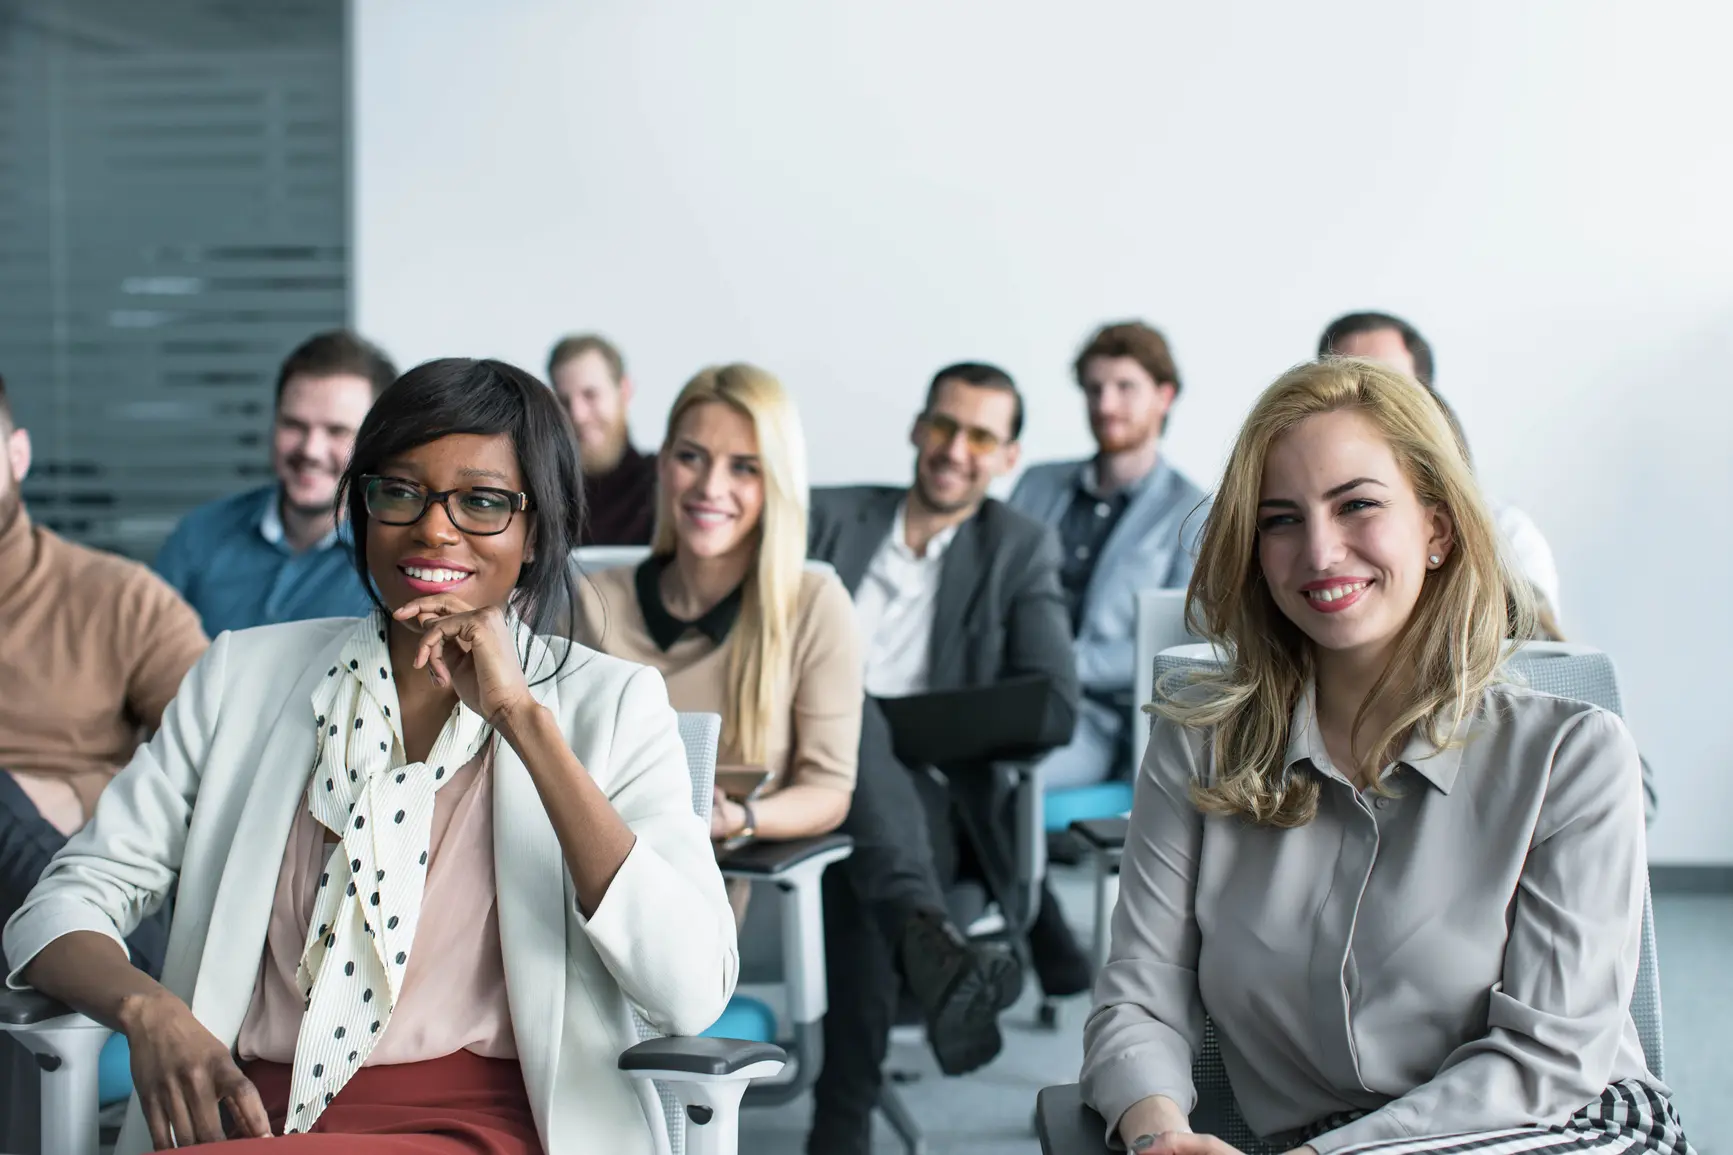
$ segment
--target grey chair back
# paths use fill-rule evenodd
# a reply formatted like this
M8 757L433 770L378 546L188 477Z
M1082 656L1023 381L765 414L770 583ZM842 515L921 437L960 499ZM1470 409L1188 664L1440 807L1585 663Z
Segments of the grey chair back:
M618 546L608 545L581 546L572 552L572 561L580 573L596 573L615 568L637 565L649 556L649 546L631 545Z
M1156 656L1170 648L1199 641L1188 632L1184 618L1186 588L1172 589L1146 589L1138 592L1135 612L1133 714L1131 730L1133 748L1129 774L1133 778L1141 765L1148 737L1148 728L1139 715L1142 704L1151 701L1151 680Z
M1622 716L1622 701L1613 664L1607 654L1580 646L1530 642L1513 655L1507 668L1510 679L1538 691L1595 705ZM1249 1128L1240 1113L1223 1063L1214 1025L1206 1018L1202 1047L1194 1062L1193 1079L1199 1100L1191 1121L1195 1130L1217 1136L1248 1155L1262 1155L1282 1149L1270 1147ZM1638 1031L1650 1072L1664 1080L1663 1038L1657 949L1648 883L1645 877L1639 967L1630 1010ZM1175 647L1156 656L1153 676L1156 687L1184 678L1186 672L1208 669L1220 659L1206 644Z
M691 783L691 799L694 811L708 826L713 796L713 785L721 725L721 717L712 713L682 713L677 716L678 730L685 748ZM677 1098L658 1080L655 1087L663 1109L665 1133L670 1155L685 1155L685 1115ZM634 1026L640 1042L659 1037L661 1033L634 1011Z

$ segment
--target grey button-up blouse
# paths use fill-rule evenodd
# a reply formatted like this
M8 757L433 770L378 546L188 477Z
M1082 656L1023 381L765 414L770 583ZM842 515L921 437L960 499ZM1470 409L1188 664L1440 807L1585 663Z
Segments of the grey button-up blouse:
M1345 1110L1370 1112L1310 1143L1322 1155L1371 1141L1561 1122L1620 1078L1653 1084L1628 1007L1637 969L1646 861L1639 753L1621 721L1606 710L1502 684L1486 693L1460 744L1439 751L1417 733L1383 775L1397 797L1362 794L1332 766L1319 734L1310 690L1295 708L1286 759L1290 772L1317 774L1323 785L1317 818L1287 831L1199 813L1188 797L1188 783L1210 771L1208 734L1157 719L1137 783L1108 961L1096 984L1097 1005L1085 1029L1084 1095L1114 1128L1133 1102L1165 1094L1189 1112L1196 1102L1189 1071L1206 1010L1219 1031L1225 1065L1246 1122L1263 1135L1281 1135Z

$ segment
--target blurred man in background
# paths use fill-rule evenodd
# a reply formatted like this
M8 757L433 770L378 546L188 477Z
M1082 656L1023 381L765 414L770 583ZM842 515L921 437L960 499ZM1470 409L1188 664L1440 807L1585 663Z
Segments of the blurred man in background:
M348 330L316 334L294 350L282 364L277 378L272 441L273 483L201 506L184 517L156 557L155 568L198 612L207 634L308 618L365 615L373 608L355 567L349 531L336 510L337 485L350 456L357 430L376 397L397 377L394 365L379 348Z
M170 587L141 564L75 544L32 522L19 491L31 465L30 435L14 421L4 382L0 380L0 681L0 921L14 914L56 851L90 818L103 789L131 758L142 737L157 728L182 679L208 645L195 614ZM166 941L166 919L159 916L144 921L127 942L134 964L154 975L159 973Z
M631 443L626 416L634 390L618 348L601 336L588 334L561 339L549 356L548 377L565 408L577 440L584 477L587 515L580 542L585 545L649 545L654 526L655 510L656 456L641 454Z
M1073 740L1042 761L1042 785L1051 791L1131 776L1131 719L1138 592L1143 589L1186 587L1193 571L1197 533L1201 532L1203 491L1164 460L1159 449L1169 414L1182 385L1168 343L1158 330L1138 320L1102 326L1078 353L1072 369L1085 399L1098 452L1086 460L1035 465L1024 474L1009 500L1010 506L1054 528L1062 546L1061 580L1070 613L1082 699Z

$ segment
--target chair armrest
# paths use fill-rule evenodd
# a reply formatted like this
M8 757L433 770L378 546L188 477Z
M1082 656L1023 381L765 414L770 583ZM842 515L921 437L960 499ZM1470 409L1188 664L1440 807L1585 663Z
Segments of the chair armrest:
M764 1075L753 1068L772 1062L778 1070L787 1060L787 1053L777 1045L759 1042L706 1037L668 1036L638 1043L621 1054L618 1061L619 1070L640 1074L650 1072L669 1077L689 1076L750 1079Z
M796 873L803 865L820 873L825 866L847 857L852 851L852 839L846 835L833 833L810 838L781 841L753 841L723 854L717 861L724 877L757 880L773 880Z
M1036 1125L1043 1155L1102 1155L1109 1150L1104 1140L1106 1125L1101 1116L1082 1102L1080 1086L1076 1083L1046 1087L1039 1092L1037 1100Z
M752 842L720 856L719 867L725 879L743 879L772 892L781 918L782 977L787 997L787 1012L798 1039L814 1034L828 1008L823 920L822 878L829 866L848 857L854 848L851 837L835 833L806 839ZM814 1060L805 1043L800 1044L803 1067Z
M70 1007L34 990L20 990L0 989L0 1030L35 1026L59 1018L76 1014Z
M1074 821L1069 828L1092 850L1097 852L1121 850L1127 837L1129 822L1125 817L1109 817Z

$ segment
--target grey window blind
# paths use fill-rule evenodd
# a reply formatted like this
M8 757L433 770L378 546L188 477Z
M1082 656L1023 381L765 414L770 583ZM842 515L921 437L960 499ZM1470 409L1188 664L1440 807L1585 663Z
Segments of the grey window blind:
M32 518L78 541L148 560L182 514L203 501L269 480L269 431L275 370L285 354L312 332L345 324L348 308L346 71L343 0L0 0L0 367L19 422L31 431L36 458L23 492Z

